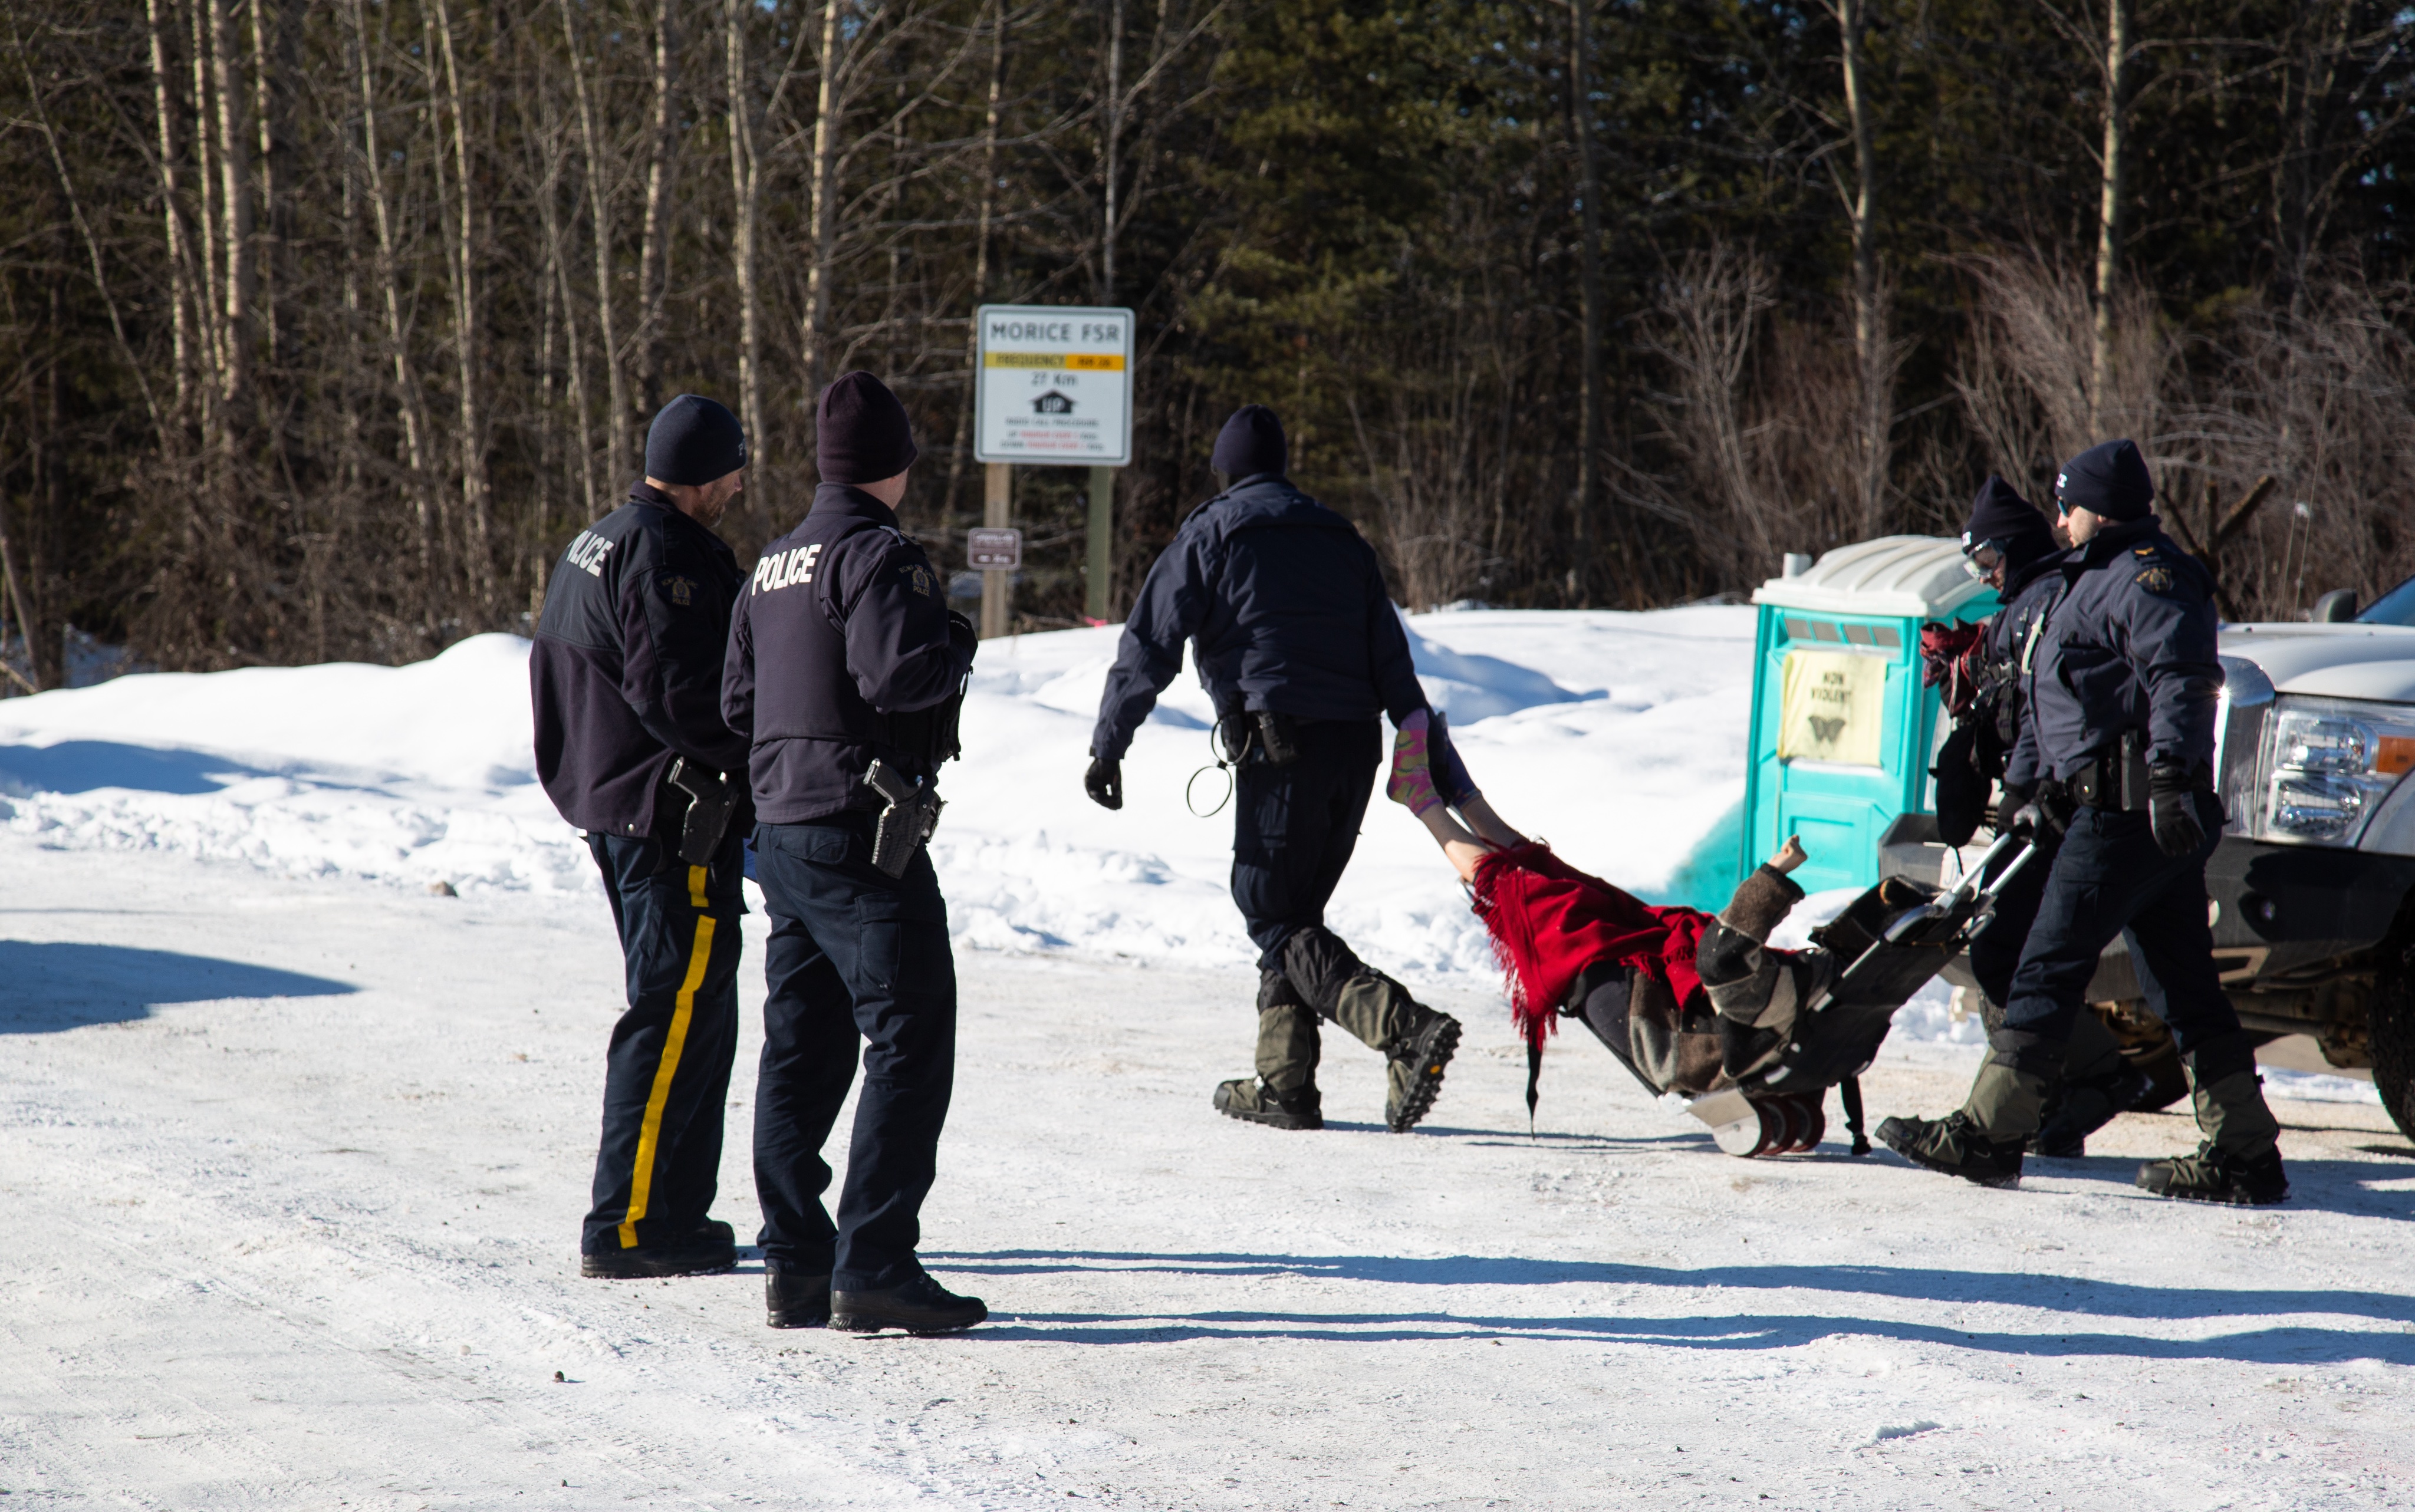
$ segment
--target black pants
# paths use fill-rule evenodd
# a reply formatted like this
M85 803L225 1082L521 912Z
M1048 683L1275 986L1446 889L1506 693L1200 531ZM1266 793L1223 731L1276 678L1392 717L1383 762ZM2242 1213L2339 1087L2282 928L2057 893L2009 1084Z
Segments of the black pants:
M1971 942L1968 951L1971 968L1990 1003L2000 1011L2010 1002L2013 981L2027 940L2034 924L2055 859L2052 850L2032 856L1997 896L1994 917L1988 927Z
M809 824L759 825L755 833L757 867L772 926L767 949L765 1025L756 1117L755 1175L764 1221L759 1240L770 1268L808 1275L830 1274L837 1290L883 1289L918 1274L919 1211L936 1175L936 1150L951 1098L956 1027L956 987L944 904L927 852L919 852L902 878L891 878L871 864L872 816L849 813ZM821 1202L833 1175L821 1151L856 1073L860 1040L864 1076L835 1225Z
M1324 910L1351 859L1381 757L1381 726L1375 720L1307 722L1298 726L1298 760L1277 769L1255 754L1238 771L1231 891L1260 953L1260 969L1282 969L1284 947L1296 932L1323 923Z
M703 1224L717 1189L726 1102L738 1030L736 980L742 946L742 837L729 835L711 867L688 867L655 841L595 833L588 840L605 882L624 955L628 1005L611 1035L592 1209L582 1225L582 1251L594 1252L675 1242Z
M2058 1048L2066 1042L2101 951L2118 933L2127 932L2140 987L2152 1010L2169 1027L2183 1056L2214 1039L2237 1034L2241 1025L2213 966L2203 870L2222 830L2219 805L2208 795L2198 795L2196 805L2208 837L2204 846L2185 858L2168 858L2154 842L2147 814L2078 809L2054 860L2013 981L2004 1017L2007 1033Z

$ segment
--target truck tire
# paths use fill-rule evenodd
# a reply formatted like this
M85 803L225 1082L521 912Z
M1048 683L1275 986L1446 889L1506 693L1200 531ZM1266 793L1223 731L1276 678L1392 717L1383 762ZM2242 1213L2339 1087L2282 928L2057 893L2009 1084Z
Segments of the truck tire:
M2370 1040L2374 1081L2380 1099L2404 1135L2415 1142L2415 967L2407 950L2385 950L2370 1002Z

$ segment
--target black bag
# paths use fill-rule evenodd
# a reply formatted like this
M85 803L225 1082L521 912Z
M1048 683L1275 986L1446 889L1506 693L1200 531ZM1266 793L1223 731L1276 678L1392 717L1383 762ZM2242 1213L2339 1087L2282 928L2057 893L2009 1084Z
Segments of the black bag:
M1977 764L1977 733L1973 724L1958 724L1941 747L1930 774L1935 778L1938 828L1942 842L1958 849L1974 835L1987 808L1991 785Z

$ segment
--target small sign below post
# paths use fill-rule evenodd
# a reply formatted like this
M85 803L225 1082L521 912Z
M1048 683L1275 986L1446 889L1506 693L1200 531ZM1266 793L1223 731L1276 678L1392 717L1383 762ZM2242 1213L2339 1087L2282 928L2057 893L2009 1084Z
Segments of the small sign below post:
M975 528L968 531L967 544L968 564L971 567L987 571L1019 571L1022 566L1023 534L1018 528Z
M1132 313L1129 308L984 306L977 310L976 457L982 462L1119 467L1131 457Z

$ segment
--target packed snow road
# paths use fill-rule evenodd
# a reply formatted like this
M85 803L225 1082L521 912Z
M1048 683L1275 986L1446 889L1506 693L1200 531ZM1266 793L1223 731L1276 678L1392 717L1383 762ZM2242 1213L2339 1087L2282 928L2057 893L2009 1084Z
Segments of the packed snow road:
M2297 1196L2278 1210L2205 1210L2145 1200L2127 1185L2134 1160L2192 1138L2180 1117L2126 1115L2085 1162L2041 1164L2019 1192L1981 1191L1828 1143L1815 1158L1746 1163L1718 1155L1693 1121L1646 1100L1597 1045L1564 1038L1548 1056L1538 1132L1525 1129L1522 1057L1490 991L1438 991L1470 1033L1433 1118L1408 1137L1381 1133L1379 1063L1329 1038L1327 1133L1282 1134L1214 1116L1208 1090L1246 1068L1252 983L1240 974L968 950L958 1092L926 1224L925 1257L946 1283L987 1297L994 1321L965 1337L869 1340L762 1327L759 1269L665 1284L578 1280L574 1257L620 967L600 898L493 891L442 899L341 876L303 880L164 853L66 849L0 832L0 1194L9 1206L9 1295L0 1312L0 1489L29 1505L668 1506L1590 1507L2363 1507L2403 1505L2415 1477L2415 1161L2372 1104L2278 1102ZM1975 1050L1911 1042L1868 1079L1873 1112L1950 1106ZM752 1231L742 1045L718 1213ZM761 996L750 932L747 1019Z

